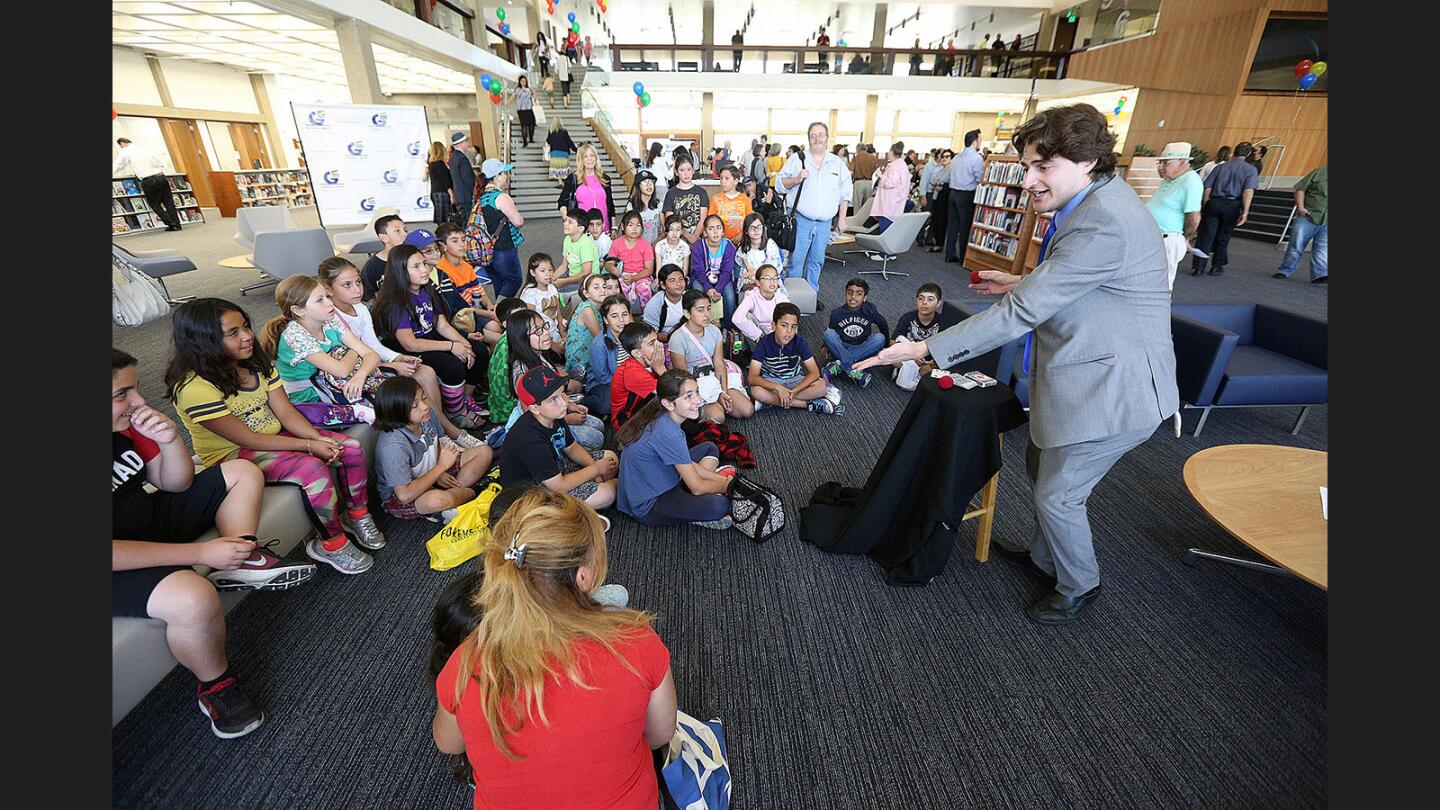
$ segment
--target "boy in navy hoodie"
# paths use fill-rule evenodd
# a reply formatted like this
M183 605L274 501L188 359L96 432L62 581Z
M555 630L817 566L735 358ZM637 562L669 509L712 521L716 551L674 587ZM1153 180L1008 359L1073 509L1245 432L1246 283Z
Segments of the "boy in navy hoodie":
M832 359L824 368L831 379L845 373L863 387L868 387L872 378L868 372L853 370L855 362L874 356L886 345L889 326L886 320L868 300L869 283L858 277L847 281L845 292L845 306L831 309L829 327L823 335L823 342Z

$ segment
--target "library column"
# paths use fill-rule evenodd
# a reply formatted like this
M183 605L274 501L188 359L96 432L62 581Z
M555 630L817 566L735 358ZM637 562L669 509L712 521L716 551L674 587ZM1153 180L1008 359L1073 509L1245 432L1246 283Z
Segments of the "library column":
M378 104L383 102L368 24L362 21L353 19L338 20L335 29L352 104Z
M700 154L692 156L696 164L695 168L698 173L701 156L706 155L713 149L715 137L713 120L714 114L714 96L712 92L704 92L702 98L702 111L701 130L698 150Z
M472 74L475 85L477 110L476 121L480 126L480 142L475 144L483 157L502 159L499 147L500 142L498 136L499 118L495 104L491 102L489 93L482 84L483 71L475 70Z

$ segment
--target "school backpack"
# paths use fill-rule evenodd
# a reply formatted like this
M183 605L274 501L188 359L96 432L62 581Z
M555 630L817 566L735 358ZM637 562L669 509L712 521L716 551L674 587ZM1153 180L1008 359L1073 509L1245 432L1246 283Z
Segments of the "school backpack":
M731 516L736 530L758 543L763 543L784 528L786 518L783 503L777 494L761 485L737 475L731 486Z
M170 306L167 298L158 282L127 260L112 253L112 318L117 325L134 327L170 314Z
M469 220L464 229L467 247L465 255L467 262L476 267L489 267L493 261L495 248L495 238L487 228L484 213L484 207L478 199L473 206Z

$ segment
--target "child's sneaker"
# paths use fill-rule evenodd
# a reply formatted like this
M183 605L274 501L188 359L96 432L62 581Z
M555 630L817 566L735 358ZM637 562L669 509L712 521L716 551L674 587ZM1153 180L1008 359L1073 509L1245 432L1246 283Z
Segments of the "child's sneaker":
M873 380L872 376L869 372L852 370L849 373L850 378L859 384L862 389L867 388Z
M838 406L842 400L842 396L839 388L833 385L827 385L824 398L829 401L832 405Z
M348 534L353 537L360 546L368 550L377 550L386 546L386 540L371 516L367 513L364 517L353 519L346 515L342 515L341 520L342 529Z
M476 428L482 423L475 421L477 420L463 410L446 414L447 418L455 426L464 430Z
M828 398L822 397L810 401L807 406L808 411L829 414L835 413L835 406Z
M439 513L440 522L447 524L454 520L458 515L458 508L448 508Z
M463 449L470 449L478 447L485 446L484 442L468 432L462 431L459 437L452 441Z
M324 548L322 538L316 536L306 543L306 554L318 562L322 562L333 567L342 574L350 575L363 573L373 566L373 557L348 540L341 548L329 552Z
M719 519L714 521L710 521L696 522L695 525L705 528L721 530L730 529L733 525L733 520L728 514Z
M833 360L825 366L825 377L828 383L830 379L841 376L844 372L840 362L837 360Z
M490 415L489 411L483 406L471 395L467 395L462 401L462 409L474 418L479 422L483 423L483 419Z
M223 739L233 739L247 734L260 726L265 720L264 712L254 704L239 686L234 676L224 679L207 690L197 683L197 701L200 709L210 721L215 735Z
M266 549L278 543L278 538L256 544L251 554L237 569L212 571L207 577L218 591L264 590L268 591L289 589L308 580L317 572L314 564L283 560Z

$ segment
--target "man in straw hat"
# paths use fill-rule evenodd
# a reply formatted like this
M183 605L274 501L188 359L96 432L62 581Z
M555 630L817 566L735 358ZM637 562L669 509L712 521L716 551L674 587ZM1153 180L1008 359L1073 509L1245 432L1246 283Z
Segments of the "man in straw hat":
M1157 160L1156 168L1162 179L1160 186L1146 204L1162 233L1168 272L1168 284L1173 289L1178 265L1194 242L1199 227L1203 183L1190 166L1192 148L1189 142L1168 143Z

